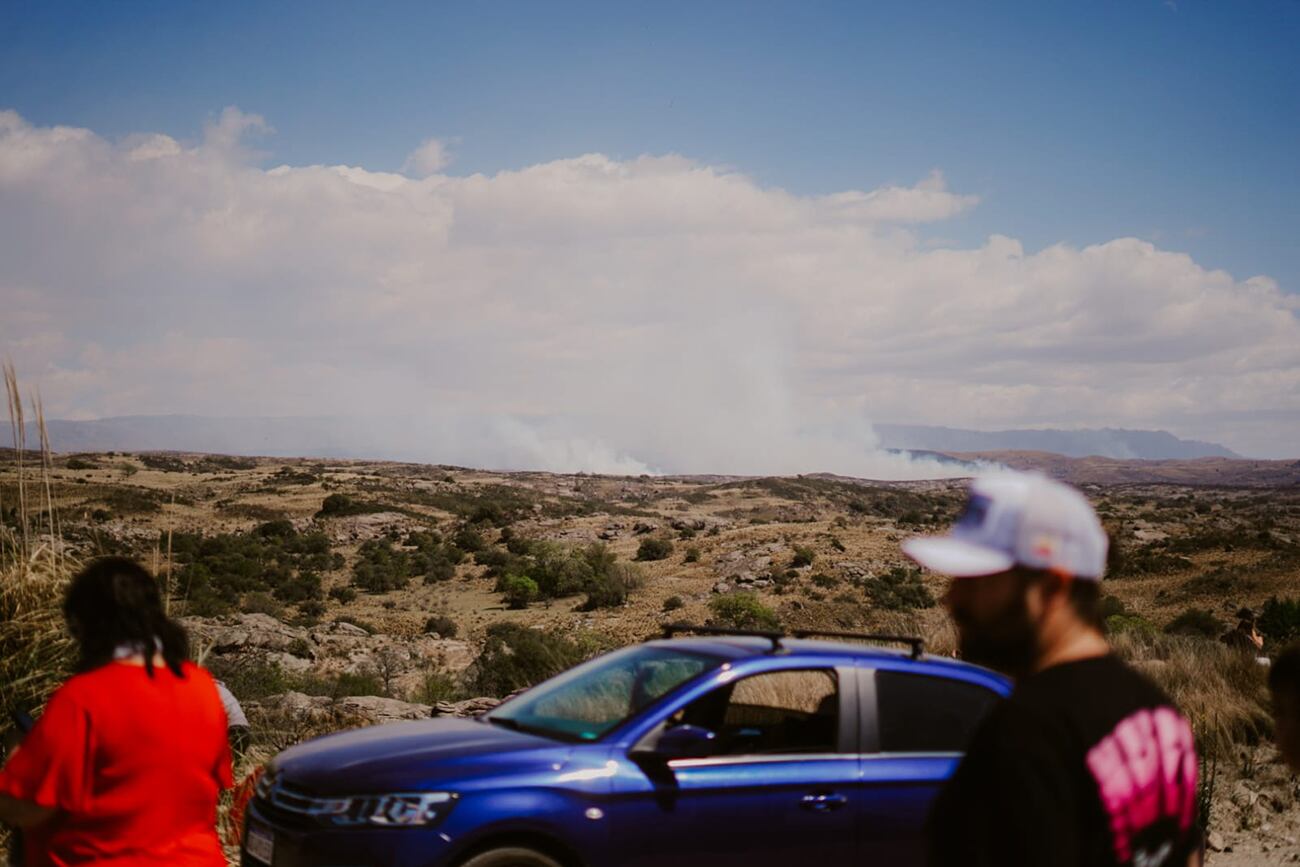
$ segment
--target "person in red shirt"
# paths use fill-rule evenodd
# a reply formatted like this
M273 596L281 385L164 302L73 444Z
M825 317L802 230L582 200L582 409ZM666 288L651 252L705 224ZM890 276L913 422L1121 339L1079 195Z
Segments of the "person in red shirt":
M182 627L165 614L156 580L141 566L127 558L102 558L89 565L72 580L63 606L67 624L81 651L78 672L54 693L37 723L0 772L0 821L22 829L25 864L31 866L93 864L115 867L154 865L226 867L216 828L217 800L222 789L233 785L226 716L211 676L188 660L188 640Z

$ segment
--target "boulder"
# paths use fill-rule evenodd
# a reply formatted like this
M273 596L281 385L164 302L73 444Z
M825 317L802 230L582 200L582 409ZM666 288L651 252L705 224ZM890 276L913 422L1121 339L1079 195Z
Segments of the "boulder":
M501 703L500 699L488 697L480 697L456 702L444 701L437 702L433 707L430 715L436 717L444 716L461 717L468 717L477 716L494 708Z

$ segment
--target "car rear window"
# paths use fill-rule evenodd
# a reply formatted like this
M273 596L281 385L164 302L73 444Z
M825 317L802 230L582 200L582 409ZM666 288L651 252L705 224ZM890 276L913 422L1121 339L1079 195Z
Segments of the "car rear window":
M875 673L881 749L885 752L964 752L977 724L1000 697L995 692L969 682L938 676L880 670Z

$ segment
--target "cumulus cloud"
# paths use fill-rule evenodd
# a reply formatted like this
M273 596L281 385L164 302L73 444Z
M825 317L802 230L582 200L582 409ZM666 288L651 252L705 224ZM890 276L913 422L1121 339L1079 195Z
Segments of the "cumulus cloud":
M417 178L424 178L439 172L450 164L451 158L446 146L442 141L436 138L430 138L421 143L417 148L408 155L403 166L403 172Z
M0 342L41 389L51 418L178 412L215 415L340 415L369 420L407 419L385 433L425 459L478 465L636 472L839 472L878 478L943 472L874 451L870 420L980 427L1113 425L1165 428L1261 455L1293 453L1300 434L1300 304L1265 276L1242 280L1136 238L1027 252L1013 237L993 236L977 247L935 246L926 227L975 206L976 198L952 192L938 171L912 185L802 197L675 154L618 160L594 153L489 175L448 176L438 148L396 175L354 166L255 166L243 138L267 128L262 119L228 108L193 147L153 134L112 142L85 129L33 126L12 112L0 114Z

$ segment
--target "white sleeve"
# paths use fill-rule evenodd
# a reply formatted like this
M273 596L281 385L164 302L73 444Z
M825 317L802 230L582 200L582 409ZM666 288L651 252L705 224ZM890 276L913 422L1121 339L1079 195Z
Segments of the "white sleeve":
M249 723L245 714L237 699L221 681L214 680L216 687L226 713L229 728L238 726L249 727Z

